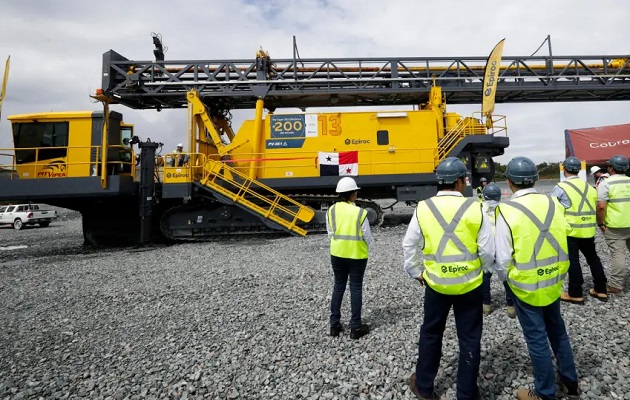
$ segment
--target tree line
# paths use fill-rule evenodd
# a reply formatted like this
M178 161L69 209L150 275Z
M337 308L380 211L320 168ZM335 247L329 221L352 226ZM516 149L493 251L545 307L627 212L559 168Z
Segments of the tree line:
M537 171L538 169L540 179L558 179L560 171L560 163L551 163L543 162L537 165ZM506 178L505 174L507 165L505 165L495 162L495 180L505 180Z

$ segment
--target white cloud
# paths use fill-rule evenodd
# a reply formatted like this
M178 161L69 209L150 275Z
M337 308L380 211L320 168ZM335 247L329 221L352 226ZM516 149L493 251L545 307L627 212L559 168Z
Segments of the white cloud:
M111 1L104 3L65 0L53 2L7 2L3 7L0 29L0 61L11 55L11 72L0 124L0 147L11 147L10 127L5 118L12 114L76 109L99 110L89 97L101 84L102 54L111 48L130 59L149 60L153 58L150 32L160 32L167 47L166 59L252 59L260 46L268 50L273 58L292 57L292 35L296 35L301 57L349 57L478 56L487 54L498 40L506 38L505 55L530 55L550 33L555 55L627 54L630 50L627 40L627 23L630 12L625 0L605 0L595 3L587 0L508 2L454 0L446 2L409 0L383 2L370 0L318 1L190 0L178 6L156 1ZM496 113L507 115L511 145L499 162L505 162L515 155L527 155L537 162L561 160L564 156L564 129L628 123L627 102L593 102L586 103L497 104ZM116 105L126 120L135 124L137 134L164 142L169 150L186 136L185 110L132 110ZM466 114L479 109L479 105L449 106L449 110ZM253 111L235 111L235 122L253 117ZM548 54L546 45L539 54Z

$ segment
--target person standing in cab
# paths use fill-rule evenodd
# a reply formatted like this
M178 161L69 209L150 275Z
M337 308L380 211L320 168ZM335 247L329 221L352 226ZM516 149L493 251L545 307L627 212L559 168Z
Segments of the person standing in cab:
M569 338L560 310L560 299L564 279L569 268L567 236L571 229L564 216L564 209L557 199L537 192L534 185L538 178L538 172L533 161L525 157L515 157L507 165L506 176L513 195L510 200L502 203L497 207L495 244L496 248L496 271L500 278L505 277L512 293L517 314L528 348L534 371L534 389L520 388L517 393L518 400L551 400L556 398L556 378L550 349L550 345L557 361L560 384L565 394L571 399L579 399L577 374Z
M351 304L350 335L351 339L358 339L370 333L370 326L362 322L362 286L372 240L372 236L366 210L355 205L359 188L352 177L344 177L339 180L336 189L340 200L328 209L327 216L327 227L328 235L331 240L330 245L331 262L334 275L334 285L331 303L330 328L330 336L337 337L344 330L341 321L341 305L348 281L350 286Z
M182 167L189 163L189 155L183 152L183 143L178 143L176 148L173 152L173 154L168 157L169 166L174 167Z
M626 250L630 251L630 178L624 174L629 168L629 161L625 156L617 155L610 158L607 170L610 177L600 183L598 188L597 209L597 223L604 236L611 254L610 273L609 284L607 288L608 293L617 294L622 292L624 288L624 282L627 275Z
M583 254L590 268L593 278L594 288L589 289L589 295L601 301L607 301L607 280L602 264L595 247L596 219L596 208L597 194L596 190L578 176L581 166L581 161L575 157L567 157L563 163L565 181L561 182L552 189L550 196L558 198L559 202L566 208L565 214L567 222L571 225L571 231L568 235L567 240L570 264L568 274L569 278L568 291L562 293L561 300L567 302L577 304L584 304L583 291L583 275L579 257L579 252Z
M495 228L495 217L496 209L501 199L501 190L495 183L490 183L483 188L483 200L482 207L493 228L493 233ZM483 311L484 315L488 315L492 312L491 299L491 284L492 272L484 272L482 288L483 288ZM507 283L503 281L504 286L508 317L513 319L516 318L516 313L510 291L507 287Z
M482 209L481 204L474 199L462 196L466 187L467 169L462 161L454 157L448 157L435 168L439 192L432 198L419 202L411 220L403 241L404 268L409 275L425 287L423 324L420 331L419 350L415 373L411 375L409 383L411 390L418 399L438 399L433 389L441 358L443 336L449 312L453 307L459 345L459 361L457 377L457 400L480 399L477 381L480 362L480 345L483 322L482 293L483 271L491 269L494 262L494 244L492 227Z

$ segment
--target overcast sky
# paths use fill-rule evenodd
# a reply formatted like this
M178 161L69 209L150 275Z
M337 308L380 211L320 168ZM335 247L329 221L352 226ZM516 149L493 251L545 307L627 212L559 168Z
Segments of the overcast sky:
M292 54L292 35L296 35L301 57L375 57L486 56L500 39L506 38L504 56L520 56L532 54L547 36L551 35L554 55L618 55L630 53L630 3L626 0L468 1L391 0L387 1L357 0L322 1L188 0L184 2L111 0L106 2L58 0L54 1L4 1L0 18L0 68L3 72L6 56L11 56L10 76L0 124L0 147L13 147L7 116L22 113L70 110L100 110L89 97L101 84L102 54L111 48L129 59L153 60L151 32L160 33L167 48L166 59L235 59L253 58L260 47L268 51L272 58L289 58ZM498 104L494 113L507 116L511 145L498 161L505 162L516 155L525 155L537 162L562 160L564 156L564 129L630 123L630 102L591 102L580 103ZM137 136L165 142L168 151L179 141L185 141L187 113L183 110L132 110L122 106L113 106L129 122L135 124ZM479 105L453 106L447 110L467 115L479 109ZM235 131L243 119L253 118L253 111L235 112ZM545 46L537 55L547 55Z

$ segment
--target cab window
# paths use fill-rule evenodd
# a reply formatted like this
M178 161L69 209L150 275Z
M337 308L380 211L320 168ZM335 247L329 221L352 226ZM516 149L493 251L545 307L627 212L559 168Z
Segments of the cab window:
M69 122L31 122L27 123L13 123L13 135L16 154L17 164L22 164L36 161L37 160L46 160L63 157L67 155Z

